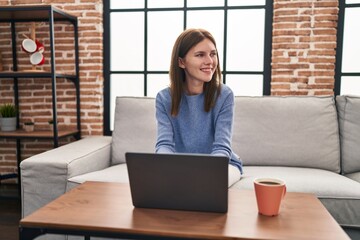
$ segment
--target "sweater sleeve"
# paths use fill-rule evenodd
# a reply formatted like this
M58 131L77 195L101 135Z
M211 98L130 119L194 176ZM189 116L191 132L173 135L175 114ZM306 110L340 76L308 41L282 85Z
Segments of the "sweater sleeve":
M233 123L234 101L234 96L231 91L225 98L221 105L216 117L215 124L215 134L212 152L213 155L218 155L227 156L230 161L232 154L231 145L232 127Z
M218 112L215 124L215 140L213 146L212 154L217 155L227 156L229 159L229 164L230 164L238 168L241 174L243 173L242 164L241 160L231 149L231 140L233 127L234 107L234 96L231 90L230 93L226 96L224 101L223 101L219 111Z
M164 97L161 93L161 92L157 95L156 100L156 109L157 131L157 140L155 148L157 148L154 150L158 153L175 153L174 133L172 124L167 113L166 108Z

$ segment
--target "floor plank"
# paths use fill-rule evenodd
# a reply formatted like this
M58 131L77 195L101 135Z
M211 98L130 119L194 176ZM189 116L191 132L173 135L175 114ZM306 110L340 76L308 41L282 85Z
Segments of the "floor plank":
M19 237L18 232L18 227L21 216L21 203L19 198L18 193L17 185L13 184L0 184L0 239L13 240L18 240Z

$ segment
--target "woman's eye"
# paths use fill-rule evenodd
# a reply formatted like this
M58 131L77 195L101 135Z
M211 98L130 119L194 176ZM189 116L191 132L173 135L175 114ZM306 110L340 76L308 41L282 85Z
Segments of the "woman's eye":
M216 53L209 53L209 56L206 52L206 54L204 53L199 53L194 56L198 57L202 57L207 56L213 57L212 58L216 56Z

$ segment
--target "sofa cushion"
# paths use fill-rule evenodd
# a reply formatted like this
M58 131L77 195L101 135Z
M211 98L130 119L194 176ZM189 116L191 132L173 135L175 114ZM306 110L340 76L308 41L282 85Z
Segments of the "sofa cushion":
M88 173L74 177L68 179L67 191L78 185L83 183L87 181L114 182L127 183L129 182L127 169L126 164L118 164L105 169L93 172ZM228 184L230 186L238 182L241 176L240 173L236 167L229 165L229 169Z
M112 165L120 164L125 162L125 152L155 152L156 136L155 102L155 98L141 97L117 97L116 100L115 114L114 129L112 136Z
M331 214L337 221L337 222L343 226L360 227L360 199L360 184L348 178L336 173L319 169L289 167L253 166L244 166L244 174L241 180L235 184L234 184L232 188L241 189L253 189L253 179L260 177L282 178L286 183L288 192L299 192L312 193L316 195Z
M351 179L360 183L360 172L355 172L357 173L346 174L345 176Z
M233 150L240 156L243 161L244 165L267 165L318 168L328 170L335 172L340 172L340 148L337 115L334 98L332 97L325 97L303 96L299 97L293 96L284 97L270 96L262 97L235 97L234 127L232 143Z
M344 174L347 174L360 171L360 96L351 96L345 95L343 96L337 96L336 99L338 114L339 118L340 136L341 145L342 153L341 151L342 170Z
M67 191L78 185L79 185L87 181L113 182L128 183L129 181L128 177L128 173L126 164L119 164L107 168L102 170L92 172L77 176L68 179L67 190Z

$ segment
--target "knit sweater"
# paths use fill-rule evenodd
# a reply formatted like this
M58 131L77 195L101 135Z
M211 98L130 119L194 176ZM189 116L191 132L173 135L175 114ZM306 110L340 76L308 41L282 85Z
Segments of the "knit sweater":
M209 112L205 112L204 107L204 93L196 95L189 95L183 94L181 99L179 112L176 117L171 116L171 96L170 89L166 88L162 90L157 94L156 99L157 139L156 148L156 153L196 153L209 154L221 156L225 156L229 158L229 164L236 166L242 174L242 163L239 157L231 150L231 142L233 122L234 102L234 96L232 91L227 85L222 85L221 92L217 100L215 105Z

